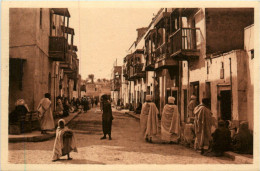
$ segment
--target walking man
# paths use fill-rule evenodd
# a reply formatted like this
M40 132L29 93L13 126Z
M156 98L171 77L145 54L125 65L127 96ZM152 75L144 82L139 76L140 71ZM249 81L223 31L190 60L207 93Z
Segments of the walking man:
M42 99L41 100L37 108L37 110L39 114L40 121L41 131L42 134L46 134L46 131L49 130L53 130L54 128L54 121L52 112L51 107L50 94L48 93L46 93L44 98Z
M168 98L168 104L165 105L163 109L161 123L161 139L169 143L178 143L180 138L180 116L178 111L178 107L174 104L175 98L171 96L169 97Z
M108 100L108 99L107 95L103 95L102 100L103 98L103 106L102 123L103 132L104 136L100 138L102 139L100 140L105 139L106 139L106 135L108 134L109 138L109 140L112 140L111 135L111 130L113 117L112 114L111 104Z
M195 127L195 131L196 137L194 146L196 150L197 149L201 150L201 154L203 154L204 153L204 149L208 149L209 148L209 144L212 139L211 134L211 129L213 120L212 115L212 114L209 108L210 104L210 100L207 98L203 98L202 101L202 103L196 107L195 107L194 111L195 117L194 125Z
M158 132L158 127L159 125L158 120L158 116L159 112L155 104L155 103L152 102L152 98L151 95L146 95L146 102L143 104L140 116L140 125L142 134L144 137L146 141L152 142L152 136L156 135Z

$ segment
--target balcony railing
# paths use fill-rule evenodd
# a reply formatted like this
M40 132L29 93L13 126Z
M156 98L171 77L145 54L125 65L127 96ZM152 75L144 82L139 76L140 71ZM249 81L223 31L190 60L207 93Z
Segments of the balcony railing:
M141 78L145 77L145 72L143 70L143 65L145 64L142 63L138 63L140 64L136 64L134 67L134 77L137 78Z
M65 73L69 73L73 71L73 54L70 50L67 54L66 52L66 57L65 61L60 63L60 68L61 66L62 70L63 68Z
M196 43L197 43L197 35L200 34L199 29L197 28L182 28L180 29L179 29L171 35L170 36L170 42L171 56L174 57L185 58L194 56L194 57L198 56L199 49L198 51Z
M66 54L68 50L68 44L67 39L64 38L66 37L56 37L50 36L49 39L49 57L55 61L64 61L66 58Z
M167 53L167 45L168 44L164 43L158 47L155 52L155 55L157 59L162 59L166 57Z

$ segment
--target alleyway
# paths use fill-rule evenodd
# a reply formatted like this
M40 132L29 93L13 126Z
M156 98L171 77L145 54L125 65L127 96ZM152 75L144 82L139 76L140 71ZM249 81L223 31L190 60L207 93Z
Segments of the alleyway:
M64 157L59 161L55 162L55 164L128 164L198 164L209 163L213 164L222 163L233 163L233 161L225 157L221 158L211 158L203 156L193 150L187 148L180 145L161 144L159 143L150 144L145 142L139 135L139 122L135 119L125 114L114 112L114 118L112 129L112 140L99 140L102 135L101 114L100 109L95 108L85 113L80 114L68 125L76 134L78 153L70 153L73 160L69 161ZM42 142L32 143L34 142L20 143L9 143L9 162L23 164L23 163L30 164L34 163L37 164L54 164L51 160L53 144L54 144L54 139Z

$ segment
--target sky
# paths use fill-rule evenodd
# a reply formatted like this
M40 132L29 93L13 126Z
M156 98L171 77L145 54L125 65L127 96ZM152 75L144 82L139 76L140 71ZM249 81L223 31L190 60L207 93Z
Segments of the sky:
M159 8L69 8L71 16L69 23L70 27L74 28L75 32L74 40L74 44L78 46L78 50L77 54L80 61L80 66L79 71L83 79L87 78L89 74L94 74L95 79L102 78L110 79L111 75L111 71L117 59L117 65L123 65L123 58L128 54L128 50L137 37L137 28L146 27L149 25L153 17L159 10Z

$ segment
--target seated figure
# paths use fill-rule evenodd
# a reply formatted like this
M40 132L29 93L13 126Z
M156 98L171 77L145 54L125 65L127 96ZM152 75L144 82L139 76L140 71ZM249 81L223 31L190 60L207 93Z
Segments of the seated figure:
M244 121L240 123L238 133L234 135L233 142L232 141L233 146L233 150L238 153L245 154L253 154L253 136L250 132L248 128L248 122Z

